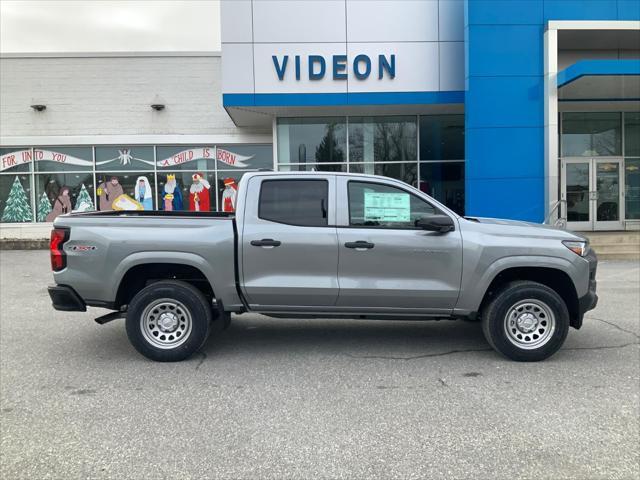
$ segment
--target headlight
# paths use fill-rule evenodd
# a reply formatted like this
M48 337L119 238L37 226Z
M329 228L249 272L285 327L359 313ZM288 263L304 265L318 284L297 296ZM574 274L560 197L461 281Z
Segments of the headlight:
M583 258L588 252L589 248L588 242L582 241L562 241L563 244L569 249Z

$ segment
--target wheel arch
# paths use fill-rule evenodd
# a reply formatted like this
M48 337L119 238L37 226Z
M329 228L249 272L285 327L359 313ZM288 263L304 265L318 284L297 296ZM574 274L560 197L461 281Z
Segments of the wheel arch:
M525 265L527 266L510 266L500 270L492 277L484 292L477 311L481 313L485 306L502 286L517 280L526 280L536 282L544 285L552 289L562 298L566 305L569 312L570 322L571 326L578 328L579 316L579 304L577 292L573 281L568 273L559 268L551 266Z
M147 285L155 281L176 279L184 281L193 285L208 297L215 298L215 289L209 264L205 259L197 255L177 252L153 252L153 256L147 252L131 255L121 262L114 273L114 283L112 296L115 308L119 309L128 303L134 295Z

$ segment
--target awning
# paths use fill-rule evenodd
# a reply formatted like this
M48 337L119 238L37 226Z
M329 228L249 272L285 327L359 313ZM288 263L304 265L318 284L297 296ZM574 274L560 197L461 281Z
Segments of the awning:
M421 92L363 92L335 93L223 94L223 106L237 126L271 127L273 117L323 116L330 115L405 115L463 113L465 91L425 91Z
M640 59L630 59L626 60L582 60L559 72L557 76L558 95L559 101L640 101Z

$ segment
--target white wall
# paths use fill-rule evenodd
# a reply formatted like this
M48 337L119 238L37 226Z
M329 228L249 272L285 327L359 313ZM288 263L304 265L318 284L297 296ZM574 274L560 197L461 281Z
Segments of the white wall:
M223 70L223 93L301 93L444 91L464 90L464 0L221 0ZM357 80L351 71L353 58L360 53L368 54L372 61L372 72L367 80ZM307 72L307 55L322 55L327 63L327 72L322 80L309 80ZM396 55L396 74L394 80L387 77L380 80L377 74L377 58L379 54ZM348 55L348 80L336 80L332 78L331 60L332 55ZM283 80L279 80L271 56L289 55L289 64ZM294 77L294 55L302 55L302 74L299 80Z
M3 142L14 137L126 135L140 136L151 135L222 135L232 142L234 138L254 133L271 133L270 128L259 130L236 127L222 106L221 84L222 82L220 54L184 55L145 54L124 56L110 55L80 55L52 58L48 56L26 57L0 57L0 134ZM164 100L167 108L159 113L149 107L157 94ZM47 105L45 112L35 112L29 107L34 101Z

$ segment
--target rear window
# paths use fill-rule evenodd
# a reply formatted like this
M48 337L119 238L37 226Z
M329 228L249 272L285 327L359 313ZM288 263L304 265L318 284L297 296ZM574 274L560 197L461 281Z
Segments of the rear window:
M267 180L262 182L259 203L259 210L258 215L260 219L281 223L300 226L327 226L328 184L327 180Z

